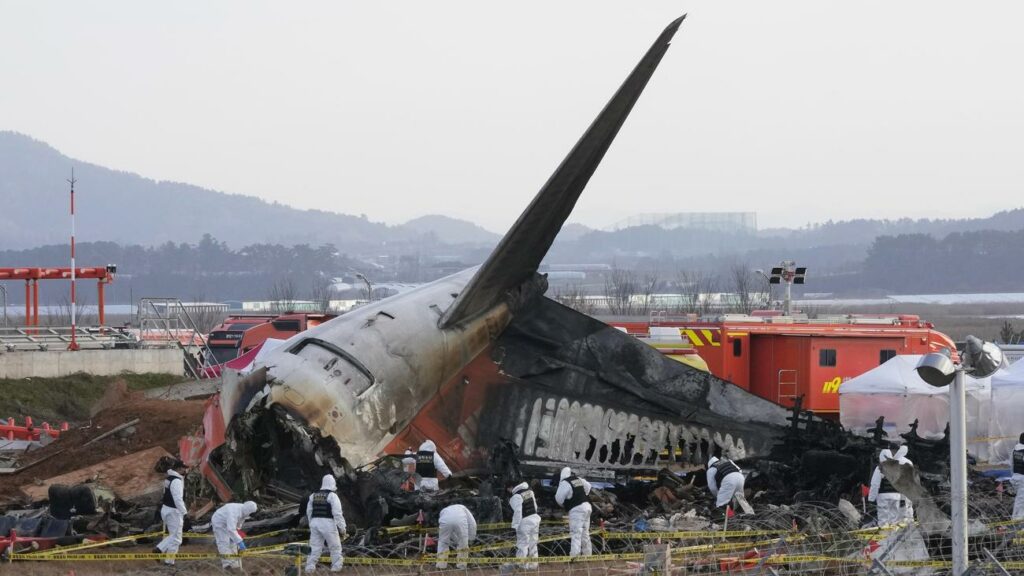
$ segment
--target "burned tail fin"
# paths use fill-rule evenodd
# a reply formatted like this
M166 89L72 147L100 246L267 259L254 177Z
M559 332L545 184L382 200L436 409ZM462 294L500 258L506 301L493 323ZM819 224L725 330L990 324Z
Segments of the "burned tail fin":
M668 25L539 192L441 319L440 326L446 328L476 316L490 308L500 300L505 292L515 288L533 276L592 175L666 52L676 31L686 15Z

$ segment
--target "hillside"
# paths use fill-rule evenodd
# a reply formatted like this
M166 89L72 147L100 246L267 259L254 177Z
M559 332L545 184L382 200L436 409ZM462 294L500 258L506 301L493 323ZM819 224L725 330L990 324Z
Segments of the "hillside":
M338 277L356 270L373 270L376 278L418 282L482 262L501 236L470 222L441 215L425 215L396 227L341 213L297 209L252 197L209 190L183 183L161 182L71 159L44 143L14 132L0 132L0 261L13 265L62 263L67 253L67 176L74 165L77 179L80 256L92 262L117 262L146 293L177 285L176 293L191 296L263 295L271 284L285 275L300 279L304 291L310 278ZM1019 244L1019 231L1024 230L1024 208L1013 208L985 218L853 220L824 222L797 229L772 229L757 231L723 231L637 226L614 231L595 230L576 223L565 225L546 260L548 264L615 263L619 266L667 270L704 270L722 273L735 265L761 269L789 257L812 269L818 291L845 291L1015 289L1023 279L1012 273L976 275L961 282L940 282L917 265L925 261L937 268L965 244L971 244L981 260L998 269L985 256ZM345 206L342 192L336 205Z
M409 232L417 234L433 234L438 241L447 244L496 244L501 236L485 229L480 226L470 222L441 215L427 215L408 221L400 227Z
M67 203L69 174L72 165L79 183L76 189L78 225L84 239L153 246L169 242L194 242L206 232L235 247L256 243L330 245L349 252L374 249L385 242L419 244L422 236L434 233L439 242L495 243L497 236L471 223L444 217L427 217L409 226L390 226L352 215L315 210L299 210L253 197L210 190L183 183L155 181L133 173L116 171L68 157L44 143L18 133L0 131L0 241L0 246L11 250L67 242L68 229ZM336 204L343 208L346 191L341 191Z

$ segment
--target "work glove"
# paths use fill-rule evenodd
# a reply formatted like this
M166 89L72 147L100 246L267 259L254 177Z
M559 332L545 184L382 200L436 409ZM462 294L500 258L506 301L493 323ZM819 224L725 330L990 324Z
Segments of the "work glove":
M246 550L247 547L244 541L240 541L237 545L237 546L240 552Z
M342 540L345 540L348 536L347 531L343 531L345 530L339 532L341 541Z

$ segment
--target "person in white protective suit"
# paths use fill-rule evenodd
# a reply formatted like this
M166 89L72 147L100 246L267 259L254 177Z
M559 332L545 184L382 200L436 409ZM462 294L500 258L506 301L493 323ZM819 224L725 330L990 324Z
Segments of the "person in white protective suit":
M740 468L729 458L719 458L713 455L709 460L707 467L706 478L709 490L716 498L716 509L731 504L735 499L745 511L751 509L745 500L744 491L745 479Z
M592 509L589 499L591 488L590 483L584 479L574 475L569 467L565 467L561 470L559 484L554 498L558 504L568 511L569 528L571 540L570 555L574 557L581 555L588 556L592 555L592 549L589 531Z
M181 472L185 470L185 464L180 460L176 460L167 471L165 480L160 513L167 535L156 546L153 551L159 554L176 554L182 542L182 534L184 522L187 511L183 498L184 490L184 480ZM173 557L163 561L168 565L174 565Z
M416 490L419 483L419 478L416 473L417 461L417 454L413 452L410 447L405 451L402 461L402 468L405 478L400 487L404 491L411 492Z
M1012 472L1011 481L1016 489L1016 493L1012 515L1013 520L1024 518L1024 433L1022 433L1012 453Z
M420 446L416 456L416 467L415 472L421 477L417 488L422 491L437 491L439 487L437 476L439 472L445 478L451 477L452 473L441 456L436 452L436 446L432 440L426 440Z
M307 506L306 513L309 522L310 538L309 544L311 549L305 568L306 573L314 572L325 544L329 550L331 561L331 572L337 572L342 569L343 561L341 539L347 536L347 530L340 500L336 493L337 487L335 479L331 474L323 476L321 488L310 496Z
M222 558L222 569L241 569L241 561L237 558L229 558L245 548L244 540L239 532L245 520L257 511L257 503L250 501L242 503L227 503L220 507L212 516L211 525L218 551Z
M477 523L471 512L464 506L460 504L455 504L445 507L441 512L439 518L439 533L437 547L438 560L436 565L438 569L447 569L448 549L455 548L458 552L458 568L462 569L466 568L465 560L468 556L469 542L476 540L477 528Z
M535 495L525 481L511 488L512 495L509 501L513 514L511 526L516 532L517 558L538 558L538 549L539 529L541 521ZM537 563L527 563L522 566L528 569L537 569Z
M875 467L872 477L867 501L876 502L877 512L877 525L882 526L894 524L904 520L913 520L913 508L909 501L892 485L882 472L880 466ZM906 456L908 450L908 446L900 446L894 456L890 449L883 449L879 455L879 464L889 460L894 460L902 464L913 464Z

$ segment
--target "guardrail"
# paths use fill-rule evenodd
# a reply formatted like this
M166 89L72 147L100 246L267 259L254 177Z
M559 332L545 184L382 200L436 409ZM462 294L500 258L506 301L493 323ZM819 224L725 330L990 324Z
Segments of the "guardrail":
M73 329L69 326L22 326L20 327L0 327L0 352L27 351L66 350L72 339L72 330L81 349L136 348L139 340L121 329L106 326L92 327L77 327Z

